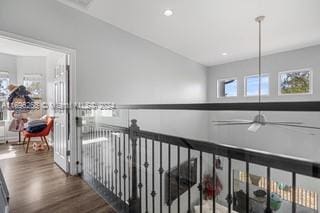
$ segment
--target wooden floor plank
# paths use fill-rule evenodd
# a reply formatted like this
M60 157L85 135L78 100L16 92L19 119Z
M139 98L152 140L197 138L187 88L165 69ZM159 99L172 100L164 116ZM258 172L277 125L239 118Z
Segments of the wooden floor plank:
M68 176L54 163L52 151L47 151L35 152L30 149L29 153L25 154L23 146L13 146L2 144L0 147L0 166L3 172L9 189L10 197L10 212L23 213L43 212L44 213L71 213L104 212L111 213L116 212L112 208L83 181L80 177Z

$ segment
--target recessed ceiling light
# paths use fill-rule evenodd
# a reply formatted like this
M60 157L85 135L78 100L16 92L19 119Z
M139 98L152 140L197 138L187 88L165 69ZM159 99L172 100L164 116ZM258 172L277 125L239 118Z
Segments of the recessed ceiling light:
M83 8L88 8L90 5L94 0L66 0L74 4Z
M220 55L225 56L229 55L227 54L229 53L225 53L225 52Z
M173 15L173 11L169 9L168 9L166 10L165 10L163 14L168 17Z

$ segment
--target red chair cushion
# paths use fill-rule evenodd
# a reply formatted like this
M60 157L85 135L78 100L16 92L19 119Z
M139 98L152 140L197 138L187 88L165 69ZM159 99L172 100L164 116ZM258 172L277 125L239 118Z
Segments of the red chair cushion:
M54 122L53 118L49 117L48 116L47 123L47 127L45 129L40 132L36 133L31 133L27 131L23 131L24 138L25 137L42 137L47 136L50 132L53 126L53 122Z

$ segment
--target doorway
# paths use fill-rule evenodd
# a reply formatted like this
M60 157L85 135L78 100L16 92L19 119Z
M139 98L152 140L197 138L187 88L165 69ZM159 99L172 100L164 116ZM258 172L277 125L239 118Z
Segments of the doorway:
M24 126L28 128L28 122L43 119L45 116L54 118L54 123L52 131L47 137L49 143L53 149L53 156L55 164L59 166L64 172L72 174L76 173L75 161L76 157L70 155L72 147L72 125L71 120L72 114L72 110L68 107L73 99L72 95L73 91L70 80L72 70L72 64L75 57L74 51L26 38L11 34L0 32L0 101L3 106L7 106L9 92L7 88L8 85L23 86L30 92L30 97L33 99L34 107L31 111L27 113L27 121ZM5 107L2 110L0 133L0 143L8 142L9 144L19 141L20 132L11 132L9 128L12 117L12 112ZM32 145L36 146L39 142L39 138L32 138L30 146L28 150L31 152L36 152ZM40 151L48 151L46 150L37 150Z

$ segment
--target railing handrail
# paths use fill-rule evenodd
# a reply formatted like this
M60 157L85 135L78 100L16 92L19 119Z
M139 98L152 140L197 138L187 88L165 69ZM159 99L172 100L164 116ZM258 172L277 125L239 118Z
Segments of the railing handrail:
M140 130L136 133L138 137L146 138L152 140L160 141L163 143L179 146L185 148L189 148L193 150L216 154L225 157L269 167L307 176L316 178L320 178L320 163L305 159L297 158L278 154L274 154L257 150L242 148L237 147L228 145L214 143L206 141L191 139L175 136L159 133L148 131ZM124 127L99 123L91 123L98 127L111 129L114 131L118 131L126 133L129 133L129 127Z
M119 105L115 105L116 109L149 110L189 110L212 111L260 111L258 110L265 111L307 111L311 112L320 111L320 101L308 101L300 102L294 101L296 102L265 102L261 103L255 102L248 102L226 103L204 103L182 104L153 104Z

